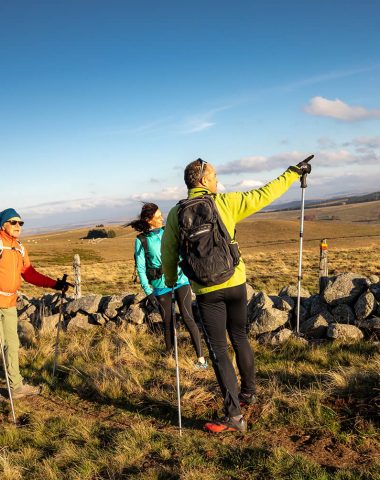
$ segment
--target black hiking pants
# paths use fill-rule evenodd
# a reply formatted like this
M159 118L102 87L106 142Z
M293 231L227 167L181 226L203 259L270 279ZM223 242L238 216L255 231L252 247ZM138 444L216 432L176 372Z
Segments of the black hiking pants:
M241 410L238 396L239 392L237 377L229 355L226 334L227 332L236 356L236 360L241 380L241 393L254 394L256 390L255 365L254 354L247 337L247 301L246 284L223 289L196 296L205 332L206 340L216 376L224 398L225 415L232 417L241 414Z
M175 296L179 309L180 313L186 327L190 334L193 345L196 352L197 358L202 357L201 338L199 329L195 322L192 311L192 302L191 289L189 285L185 285L176 289L175 290ZM170 353L174 347L174 335L172 321L172 305L171 307L172 292L167 293L156 297L160 305L159 311L163 320L164 328L164 334L166 349Z

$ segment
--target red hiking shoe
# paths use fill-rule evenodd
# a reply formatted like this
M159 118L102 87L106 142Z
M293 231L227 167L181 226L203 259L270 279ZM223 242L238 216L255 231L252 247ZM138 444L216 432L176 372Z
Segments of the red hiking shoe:
M226 416L214 422L209 422L204 425L204 429L209 432L214 433L232 432L236 432L245 433L247 429L247 424L243 417L237 420L232 417L228 417Z

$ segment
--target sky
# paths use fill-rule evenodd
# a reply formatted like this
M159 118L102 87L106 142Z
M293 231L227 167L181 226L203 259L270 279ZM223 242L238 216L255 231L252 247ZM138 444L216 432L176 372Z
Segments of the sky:
M258 188L279 175L290 165L314 153L313 167L305 197L311 199L342 194L379 191L380 167L380 0L321 0L317 2L290 0L235 1L97 0L18 0L11 2L0 0L0 154L2 173L0 209L14 207L26 221L28 228L128 220L137 214L143 201L154 201L165 211L187 195L183 180L183 168L198 156L213 164L217 171L220 191L240 191ZM293 185L279 202L300 199L299 185Z

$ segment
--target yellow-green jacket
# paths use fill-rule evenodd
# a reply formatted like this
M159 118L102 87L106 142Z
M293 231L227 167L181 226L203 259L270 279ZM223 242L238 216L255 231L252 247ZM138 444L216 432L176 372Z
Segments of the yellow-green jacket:
M235 225L245 218L260 210L271 203L287 191L294 182L299 179L299 174L289 167L283 174L263 187L245 192L234 192L218 194L214 196L215 203L221 218L232 238L234 237ZM170 286L176 284L177 274L177 267L179 260L179 247L178 204L170 210L167 220L161 246L162 267L166 280L166 284ZM245 266L242 257L233 274L225 283L206 287L191 280L191 285L195 294L200 295L213 291L236 286L243 284L246 280ZM188 198L192 198L206 194L212 193L204 188L196 188L188 189Z

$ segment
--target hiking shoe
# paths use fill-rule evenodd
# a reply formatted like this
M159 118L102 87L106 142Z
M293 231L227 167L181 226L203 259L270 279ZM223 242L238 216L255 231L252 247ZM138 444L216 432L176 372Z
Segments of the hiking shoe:
M36 387L28 384L24 384L19 387L18 387L14 390L12 390L12 398L15 399L23 398L23 397L39 395L41 392L41 387L39 386Z
M247 423L242 416L238 421L232 417L228 417L226 416L221 419L214 422L209 422L204 425L204 429L212 433L235 432L245 433L247 430Z
M205 363L199 362L201 361L196 361L195 364L196 369L200 370L204 370L208 368L208 363L206 359L204 362Z
M242 407L254 404L257 400L256 395L254 394L239 393L239 396L238 396L240 403L240 407Z

